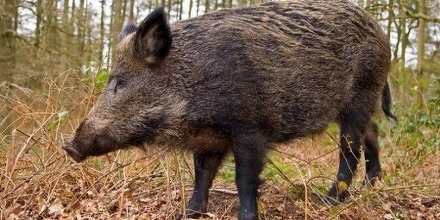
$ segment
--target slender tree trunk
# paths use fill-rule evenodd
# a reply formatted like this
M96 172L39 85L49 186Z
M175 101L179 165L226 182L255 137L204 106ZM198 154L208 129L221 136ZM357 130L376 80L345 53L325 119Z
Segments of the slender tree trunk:
M91 33L92 33L92 25L93 27L92 15L89 8L90 4L86 4L85 9L84 18L85 18L83 23L84 27L84 34L83 32L84 40L84 55L82 55L82 56L87 59L82 62L86 62L87 65L89 65L91 60L92 60L92 53L93 49Z
M108 46L107 44L108 49L107 60L106 65L107 63L107 68L108 70L111 64L112 55L113 49L113 37L112 33L114 30L114 14L115 2L112 2L111 6L110 19L108 37Z
M181 20L182 20L183 6L183 1L185 0L179 0L179 14L178 19Z
M130 7L128 20L131 22L135 21L134 20L134 12L135 4L135 0L130 0ZM150 6L151 4L151 0L149 2Z
M2 14L0 14L0 69L0 77L6 81L12 82L13 80L12 78L16 63L16 22L15 20L17 16L18 10L18 4L17 0L5 0L4 3L4 10Z
M66 31L72 35L69 38L69 46L68 57L70 57L70 63L71 61L73 67L77 68L80 66L79 57L76 53L72 53L72 51L77 51L78 47L78 33L77 16L78 12L77 11L77 0L72 0L70 11L70 14L69 25Z
M167 12L168 18L170 18L170 14L172 9L172 1L170 0L168 0L167 5L167 10L168 8Z
M135 8L136 8L135 12L137 13L134 14L134 18L133 22L137 23L136 21L139 17L139 13L141 5L142 4L135 4ZM148 7L151 8L153 3L153 0L149 0L149 2ZM158 4L156 4L156 7L158 7ZM155 1L158 2L158 0ZM143 9L144 11L144 8Z
M38 51L38 47L40 46L41 36L40 37L41 33L40 27L42 18L42 0L37 0L36 5L36 18L35 33L34 44Z
M68 22L69 8L69 0L64 0L63 8L62 21L62 27L66 30L68 26L69 20Z
M401 53L400 68L400 72L401 74L405 74L406 72L405 66L406 58L406 49L408 40L406 34L407 30L406 26L407 26L406 20L407 20L406 12L406 8L407 6L405 1L399 1L399 17L401 18L400 22L401 44Z
M417 39L417 68L416 66L417 72L417 77L419 84L418 103L422 105L423 101L424 83L421 82L422 80L424 68L425 58L425 53L426 31L426 22L424 18L419 18L418 34ZM418 13L422 15L426 15L426 4L425 0L418 0Z
M110 37L109 41L110 47L112 51L111 62L112 63L115 61L114 50L118 42L118 37L119 33L122 28L124 19L123 12L123 6L122 1L114 1L113 0L112 5L111 24Z
M103 65L104 60L103 59L105 43L105 4L105 0L101 0L100 20L100 28L99 45L98 58L99 66L102 67Z
M189 4L188 18L191 18L191 14L193 6L193 0L188 0L190 1Z
M54 4L54 0L46 0L48 1L43 1L43 16L45 16L43 20L42 19L43 23L42 36L41 36L44 41L43 42L43 47L50 47L51 41L53 39L50 39L51 37L52 21L53 14L52 5Z
M0 12L0 78L1 78L0 82L14 82L13 75L15 71L16 63L16 27L16 21L18 10L18 2L15 0L4 0L4 5L0 4L1 7ZM1 96L0 98L1 103L0 112L0 118L3 119L7 117L0 126L0 135L10 135L13 129L11 125L14 121L8 116L12 109L13 105L7 98L3 103ZM5 92L9 93L11 88L5 88L8 90ZM11 140L9 138L5 140L8 142Z
M85 45L85 26L84 24L86 19L85 18L85 12L84 8L85 0L80 0L80 2L77 15L77 41L78 61L77 61L79 65L82 65L83 63L83 57Z
M209 12L210 10L210 0L205 0L205 14Z
M60 49L66 57L66 62L65 68L67 68L71 59L72 55L70 53L71 45L71 41L72 33L68 30L70 30L69 13L69 6L70 0L64 0L62 17L61 21L62 33L61 32L62 38L62 45Z
M128 5L127 4L127 0L124 0L122 10L122 14L123 20L122 18L122 23L125 22L125 19L127 15L127 9Z
M418 76L422 76L423 74L423 68L425 52L425 45L424 45L426 41L426 23L425 19L421 18L419 18L418 34L417 39L417 70ZM422 15L426 15L426 7L425 0L418 0L418 13Z
M394 0L389 0L388 8L388 12L387 29L387 37L390 42L391 38L392 24L395 17L394 14Z
M55 50L60 47L59 46L58 36L59 34L57 28L58 27L57 20L57 13L56 13L58 9L57 6L57 1L55 0L48 0L47 2L46 9L45 11L47 16L46 19L45 28L46 32L44 33L45 41L45 45L46 47L52 49L50 50Z

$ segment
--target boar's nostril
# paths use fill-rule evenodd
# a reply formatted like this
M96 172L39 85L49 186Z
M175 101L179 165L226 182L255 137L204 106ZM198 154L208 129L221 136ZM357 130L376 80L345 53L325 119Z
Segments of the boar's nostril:
M69 144L64 144L62 147L68 154L71 158L77 162L80 162L87 158L81 154L74 148Z

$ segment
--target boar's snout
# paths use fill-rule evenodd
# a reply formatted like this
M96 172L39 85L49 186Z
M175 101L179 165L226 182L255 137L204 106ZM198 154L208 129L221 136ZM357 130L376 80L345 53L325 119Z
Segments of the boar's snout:
M96 128L96 124L86 119L80 125L77 129L73 138L71 141L65 143L62 147L67 153L73 159L77 162L81 162L90 156L96 156L104 154L111 151L115 150L118 144L114 138L109 134L108 129L104 128L102 129Z
M73 147L71 142L66 142L68 143L64 143L62 147L72 159L79 163L86 159L86 156L84 156L80 153Z

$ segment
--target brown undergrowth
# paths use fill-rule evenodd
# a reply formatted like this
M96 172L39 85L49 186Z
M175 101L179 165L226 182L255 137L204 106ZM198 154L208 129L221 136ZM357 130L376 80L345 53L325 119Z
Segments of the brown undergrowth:
M33 91L14 85L2 84L0 100L5 103L0 110L4 114L0 120L0 219L171 219L184 208L191 193L194 176L190 153L167 149L148 148L144 151L134 150L119 151L78 164L69 159L60 147L64 139L68 138L92 105L101 85L95 80L78 78L68 71L55 78L45 78L42 91ZM401 117L398 123L381 121L381 154L384 176L377 186L370 188L362 185L364 171L361 165L354 183L350 189L351 195L347 202L331 207L323 203L323 198L335 175L338 161L337 129L333 124L325 134L308 139L297 140L291 143L276 147L268 156L266 167L262 176L265 181L261 188L260 207L262 219L440 219L440 197L439 110L438 95L431 106L426 103L419 114L406 106L397 104L396 108ZM233 180L233 159L229 157L225 162L215 181L210 197L208 219L235 219L238 211L238 198Z

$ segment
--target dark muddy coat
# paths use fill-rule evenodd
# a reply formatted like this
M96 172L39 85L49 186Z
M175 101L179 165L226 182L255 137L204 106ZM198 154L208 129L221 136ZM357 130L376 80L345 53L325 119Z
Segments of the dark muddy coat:
M94 107L78 129L72 142L63 146L75 160L80 161L91 155L97 155L133 145L152 144L195 150L196 185L186 215L197 216L190 210L206 212L208 190L217 169L225 153L232 150L236 161L237 185L240 196L240 219L257 219L256 199L258 186L258 176L261 171L266 150L272 144L320 133L332 122L337 122L341 128L341 158L337 180L350 183L359 158L361 145L365 146L367 181L380 177L380 167L377 150L377 127L370 119L382 100L382 108L388 116L392 116L389 107L391 102L387 79L390 56L390 50L386 37L372 17L348 1L307 1L273 2L247 8L223 10L172 24L169 29L162 9L155 10L139 26L127 25L121 33L121 39L116 52L117 58L108 84ZM347 192L339 192L335 184L329 192L330 202L343 200Z

